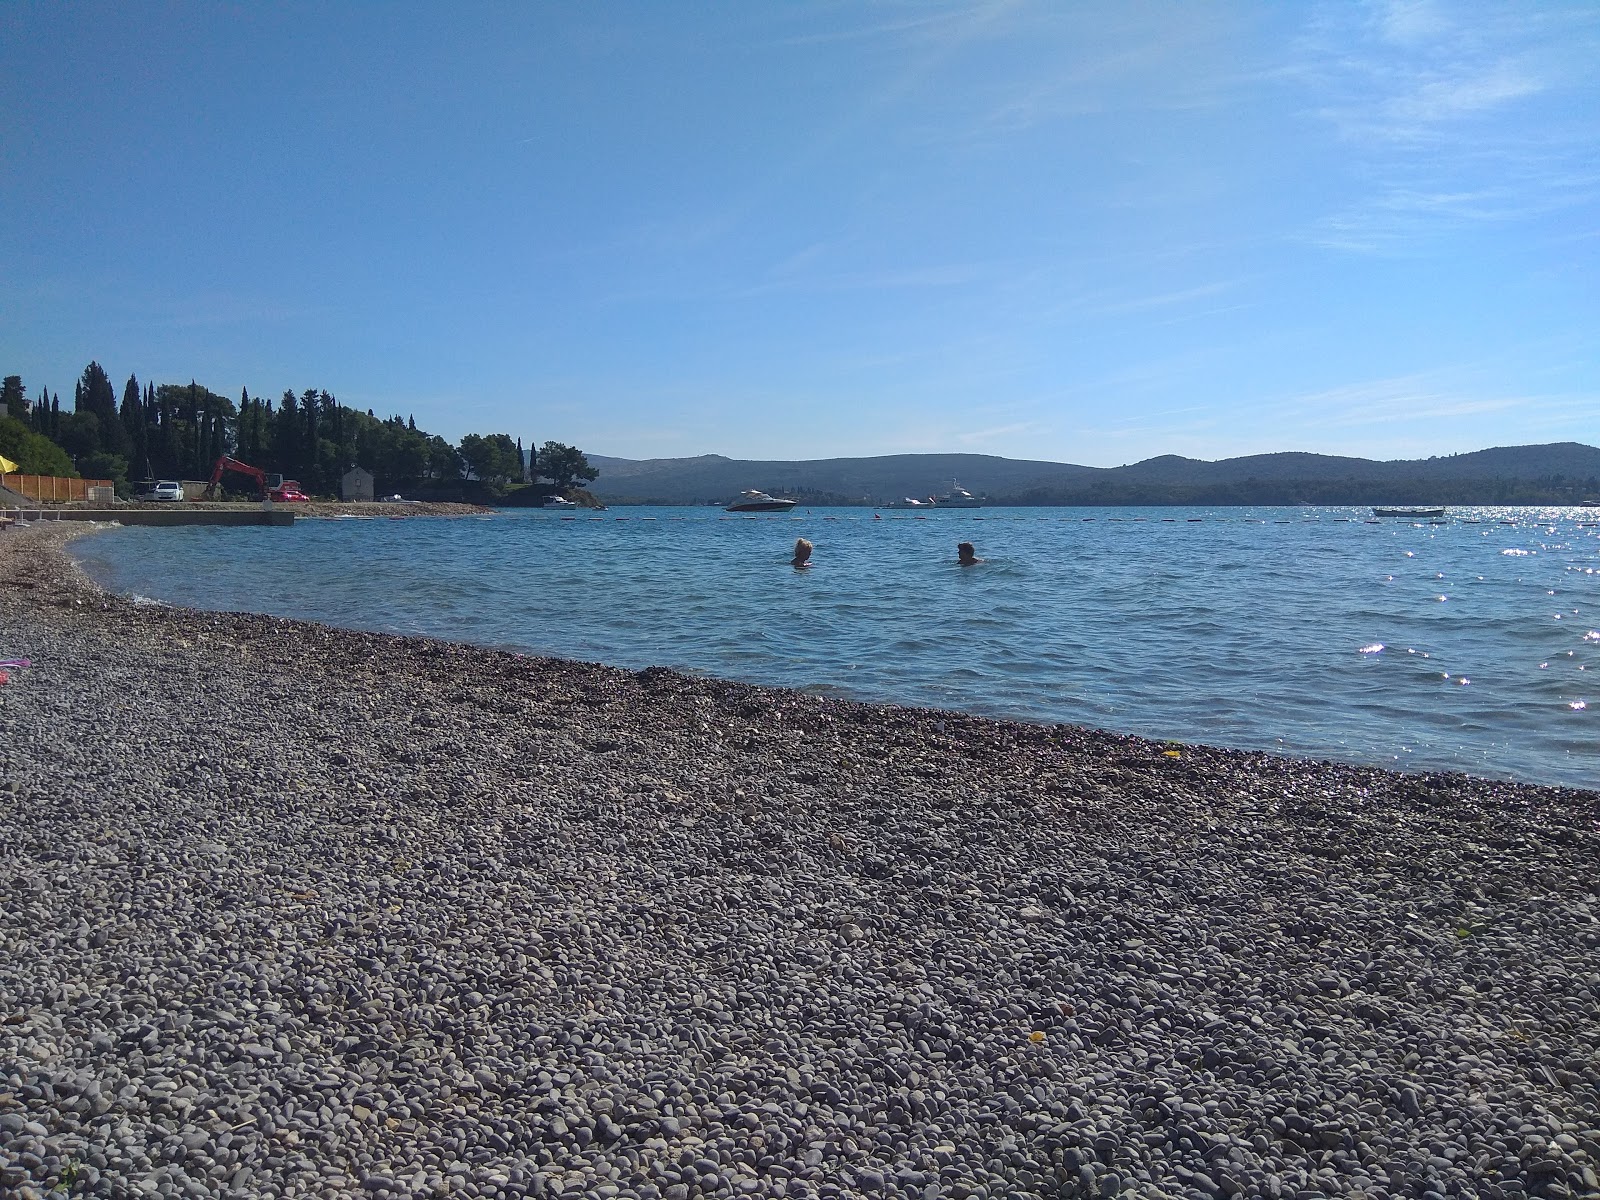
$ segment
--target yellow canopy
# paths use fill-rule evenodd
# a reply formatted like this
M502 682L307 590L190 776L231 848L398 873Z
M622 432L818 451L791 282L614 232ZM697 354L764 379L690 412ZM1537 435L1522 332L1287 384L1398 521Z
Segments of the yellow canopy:
M18 464L0 455L0 474L6 474L18 472Z

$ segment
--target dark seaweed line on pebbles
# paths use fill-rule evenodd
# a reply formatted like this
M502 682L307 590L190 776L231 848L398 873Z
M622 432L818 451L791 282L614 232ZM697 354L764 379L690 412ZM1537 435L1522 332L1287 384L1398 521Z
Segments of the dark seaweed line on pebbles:
M639 673L258 617L137 606L94 590L57 548L77 529L0 534L0 652L33 659L0 696L0 1195L193 1196L1038 1196L1596 1196L1600 1145L1600 794L1374 770L837 701L650 670Z

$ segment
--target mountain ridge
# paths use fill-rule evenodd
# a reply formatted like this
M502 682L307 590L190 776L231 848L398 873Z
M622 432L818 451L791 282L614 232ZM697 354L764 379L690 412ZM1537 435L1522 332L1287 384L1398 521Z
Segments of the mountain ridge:
M590 454L587 459L601 472L593 490L607 503L721 504L747 488L794 496L812 504L877 504L941 494L957 484L997 505L1198 504L1571 503L1600 497L1600 448L1572 441L1547 444L1499 447L1428 459L1374 460L1290 450L1211 461L1168 454L1113 468L975 454L908 454L810 460L741 460L713 454L679 458L637 460Z

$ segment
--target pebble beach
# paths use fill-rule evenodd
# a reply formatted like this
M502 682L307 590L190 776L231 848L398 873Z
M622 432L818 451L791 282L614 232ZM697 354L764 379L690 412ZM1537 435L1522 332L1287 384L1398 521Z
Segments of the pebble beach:
M779 1197L1552 1197L1600 1197L1600 792L1365 768L831 699L650 669L638 672L244 614L192 612L105 595L71 565L73 525L0 532L0 658L28 658L0 689L0 1197Z

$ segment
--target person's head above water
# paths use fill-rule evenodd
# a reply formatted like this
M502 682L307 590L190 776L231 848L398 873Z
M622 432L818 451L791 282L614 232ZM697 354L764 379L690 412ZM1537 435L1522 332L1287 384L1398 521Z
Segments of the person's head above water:
M974 544L968 542L958 543L958 562L962 565L973 565L984 561L976 556Z
M805 538L798 538L794 547L794 554L791 565L797 568L808 567L813 548L813 544Z

